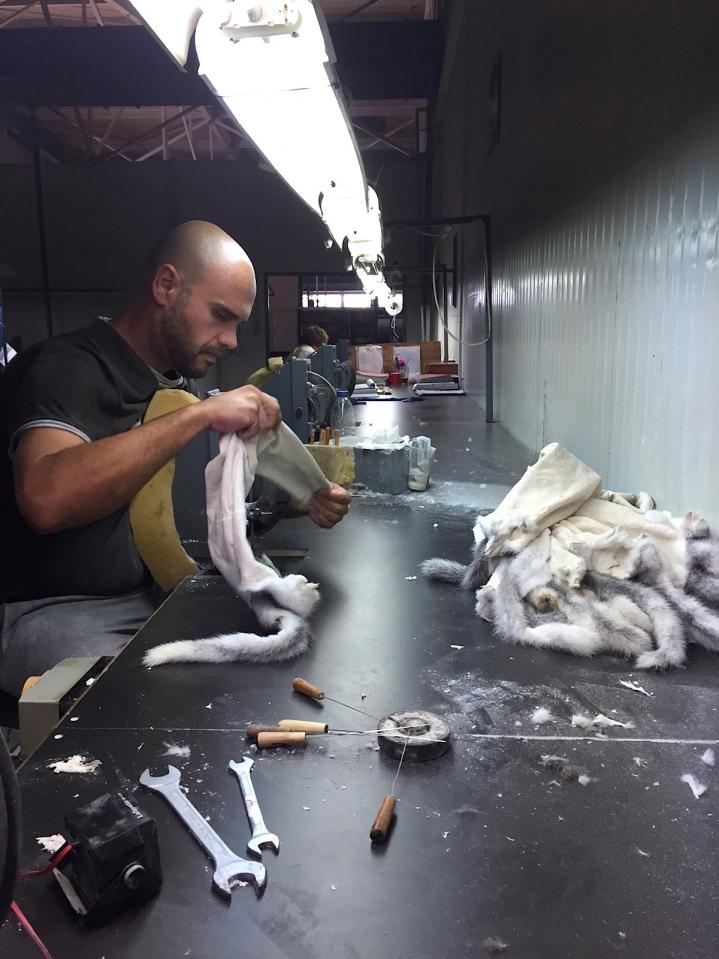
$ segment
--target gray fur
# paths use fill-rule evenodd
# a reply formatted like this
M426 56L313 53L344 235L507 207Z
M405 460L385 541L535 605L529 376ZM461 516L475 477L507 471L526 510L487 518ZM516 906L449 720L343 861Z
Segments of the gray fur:
M144 666L153 667L175 662L229 662L236 661L262 663L289 660L303 653L308 647L310 635L306 622L296 614L280 609L260 600L252 604L261 624L268 628L277 628L277 632L265 637L250 633L223 634L206 638L165 643L148 650L143 659Z
M713 572L719 568L719 544L703 533L708 528L697 514L686 514L685 525L691 516L690 532L694 534L687 542L688 572L686 590L674 586L664 574L657 551L651 543L644 541L637 549L635 561L635 574L644 584L654 587L654 593L660 593L682 619L692 641L712 651L719 652L719 617L711 608L713 597L719 593L719 579Z
M465 589L478 590L487 583L492 573L489 561L485 554L485 543L475 545L471 562L467 566L455 561L436 558L424 561L420 566L422 573L426 576L437 581L448 582Z
M584 657L607 651L635 658L637 669L680 667L685 661L687 639L719 653L719 546L705 521L697 513L689 513L681 520L674 520L667 514L656 514L657 520L675 526L685 537L687 561L686 589L679 589L670 582L656 547L647 539L640 540L630 556L630 579L621 579L596 572L587 572L579 589L568 588L552 578L548 565L529 550L488 561L483 543L476 547L472 561L466 566L452 561L433 559L421 564L426 576L477 591L476 613L492 623L495 631L505 641L543 648L552 648ZM483 589L495 568L500 572L498 587ZM615 530L608 537L622 537Z
M439 558L434 558L423 561L420 565L421 572L426 576L436 581L445 582L460 586L468 567L458 562Z

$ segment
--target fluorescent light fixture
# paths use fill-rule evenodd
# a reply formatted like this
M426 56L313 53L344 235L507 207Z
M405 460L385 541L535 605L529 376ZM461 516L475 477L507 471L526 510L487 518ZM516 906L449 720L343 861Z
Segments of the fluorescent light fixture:
M132 0L132 5L150 30L173 59L183 68L186 64L191 37L206 4L195 2L195 0Z
M183 0L133 0L133 5L172 56L184 65L193 28L200 65L199 71L231 115L272 166L306 204L322 217L336 243L349 257L366 293L393 315L401 310L401 298L394 296L384 280L380 207L375 192L369 188L351 124L333 72L334 54L319 3L308 1L252 3L248 0L203 0L199 4Z

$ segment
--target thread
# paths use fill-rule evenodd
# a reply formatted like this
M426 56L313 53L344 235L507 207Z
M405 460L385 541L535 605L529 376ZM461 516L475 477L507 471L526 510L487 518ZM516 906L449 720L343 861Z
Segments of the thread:
M390 793L394 795L397 781L404 759L408 743L410 738L409 734L406 734L405 743L395 776L393 781Z
M333 697L325 696L324 699L343 706L354 711L373 719L378 722L381 722L380 717L375 716L363 710L332 698Z

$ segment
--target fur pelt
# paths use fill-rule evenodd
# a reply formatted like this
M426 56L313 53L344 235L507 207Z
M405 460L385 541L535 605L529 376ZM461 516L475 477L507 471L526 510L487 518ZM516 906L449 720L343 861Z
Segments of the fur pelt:
M552 577L552 570L539 551L530 548L499 558L488 558L482 542L476 545L468 565L436 558L423 562L421 569L427 577L476 591L476 614L492 622L495 633L508 642L563 651L587 658L603 651L633 658L638 669L677 667L685 662L687 642L693 642L719 653L719 546L705 521L694 512L678 521L657 513L658 521L671 523L685 536L687 573L685 588L679 588L665 570L659 553L652 541L641 537L630 553L627 580L588 570L578 588L571 588ZM494 573L495 587L486 585Z

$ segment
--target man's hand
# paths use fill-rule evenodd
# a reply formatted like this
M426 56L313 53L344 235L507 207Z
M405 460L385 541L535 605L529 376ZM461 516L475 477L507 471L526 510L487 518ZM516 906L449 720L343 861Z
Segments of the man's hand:
M334 527L348 512L351 499L350 494L340 486L336 484L330 484L329 488L323 488L315 492L307 507L308 514L314 523L320 527L328 529Z
M277 400L252 386L246 386L212 396L203 401L202 406L207 416L207 427L221 433L235 432L243 439L249 439L261 431L276 428L281 420L280 409Z

